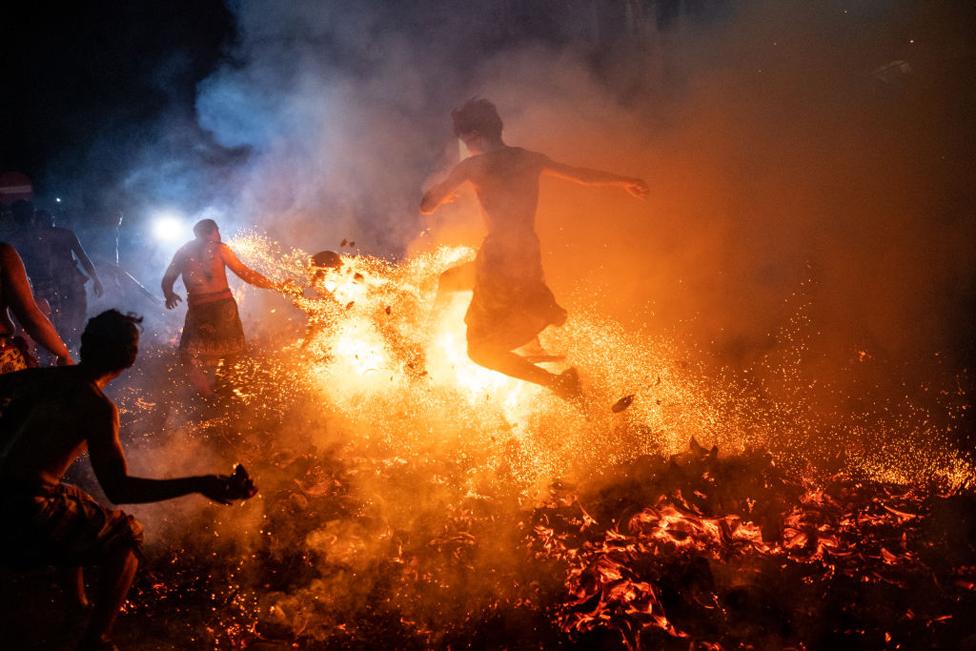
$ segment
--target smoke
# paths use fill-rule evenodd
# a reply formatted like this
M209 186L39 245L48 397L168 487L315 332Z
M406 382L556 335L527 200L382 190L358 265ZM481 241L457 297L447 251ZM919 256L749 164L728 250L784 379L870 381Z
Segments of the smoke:
M662 447L671 452L693 433L726 450L763 428L759 443L791 447L804 435L833 434L818 450L841 447L832 426L864 406L845 400L910 395L960 367L974 291L972 194L963 167L974 137L966 118L974 97L963 81L974 54L962 5L861 4L755 3L731 13L681 14L666 26L651 14L613 18L612 3L553 3L518 14L519 3L418 3L410 7L245 1L235 5L239 37L223 64L199 85L194 124L171 120L128 177L133 187L217 218L225 233L249 226L309 252L353 239L365 254L413 259L441 244L477 245L484 232L472 192L425 222L416 213L422 188L456 163L460 152L450 130L449 109L474 95L497 103L508 143L544 152L562 162L646 178L653 192L645 203L621 191L543 178L537 219L548 280L575 320L553 339L611 394L641 394L625 415L586 419L532 387L519 386L501 410L489 400L465 403L445 381L412 377L398 360L389 379L266 347L245 367L233 413L210 413L191 398L159 381L171 359L154 360L127 386L128 432L166 434L136 440L133 468L154 476L229 470L235 460L252 465L262 496L240 509L216 511L195 498L137 509L153 527L154 549L225 547L257 576L234 575L261 597L260 618L278 612L286 629L326 638L375 609L415 633L445 630L535 580L517 552L525 512L565 470L589 481L602 466ZM441 268L381 277L379 261L359 259L366 281L383 280L342 304L357 305L356 324L409 322L414 337L430 332L421 298ZM727 366L763 387L773 403L797 400L791 412L723 393L725 377L684 368L695 349L715 367ZM241 303L249 338L269 341L292 324L249 292ZM864 456L901 464L898 482L911 472L915 447ZM312 391L305 383L315 363L327 369ZM653 392L624 384L657 376ZM520 410L530 414L515 424L504 417Z
M313 251L353 239L362 252L397 258L448 244L477 245L483 232L473 192L424 222L416 209L423 186L447 171L460 155L449 124L449 110L472 95L490 98L500 109L508 143L544 152L562 162L644 177L653 191L645 203L616 188L581 187L561 180L543 178L537 221L549 283L571 313L593 312L612 318L648 338L678 337L713 361L764 381L764 390L776 393L784 363L801 366L804 391L827 404L923 395L970 361L976 230L965 163L975 136L967 117L975 98L965 79L973 60L972 10L960 3L921 8L909 3L822 4L770 2L735 7L704 5L696 12L617 12L615 3L468 3L463 9L436 2L399 6L242 2L234 6L238 36L221 65L197 87L195 125L171 119L129 178L134 187L150 188L153 176L165 175L169 196L219 220L225 233L252 226L290 245ZM287 309L272 317L259 299L246 305L247 329L272 333ZM177 154L196 137L194 156ZM213 166L200 165L201 152L212 152Z
M757 3L728 14L714 9L680 17L663 29L651 14L617 22L618 45L592 42L611 6L574 4L550 10L547 25L535 25L546 12L527 10L520 33L493 24L521 24L499 6L477 3L460 11L431 2L399 9L303 3L284 8L246 1L237 7L239 39L226 63L200 85L196 106L199 124L221 147L249 152L220 198L226 222L257 226L290 244L325 248L347 237L367 252L396 256L442 241L477 244L480 225L472 196L425 224L415 214L420 188L457 159L447 112L467 97L480 94L496 102L505 121L507 140L568 163L645 177L653 187L650 200L643 204L614 189L583 188L545 179L538 218L548 276L560 299L579 307L596 302L607 313L658 334L680 330L740 367L754 363L778 344L774 335L807 302L826 370L856 358L902 364L968 343L962 330L973 293L973 223L962 164L973 135L965 115L973 96L961 82L972 59L972 39L963 27L971 16L960 4L922 10L909 3L867 4L854 9L839 4ZM427 224L434 232L417 239Z

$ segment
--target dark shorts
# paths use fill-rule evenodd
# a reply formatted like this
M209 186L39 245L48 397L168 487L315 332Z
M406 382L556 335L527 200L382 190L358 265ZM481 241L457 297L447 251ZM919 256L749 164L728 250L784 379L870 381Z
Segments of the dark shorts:
M229 290L211 295L204 295L199 298L191 296L188 300L188 308L179 347L182 355L195 359L213 360L240 355L245 351L244 333L236 302Z
M141 555L143 536L142 526L131 516L122 511L105 507L96 502L93 497L75 486L63 483L32 485L0 480L0 552L5 563L21 566L52 565L70 567L97 563L122 547Z
M565 322L567 313L556 301L544 278L538 241L534 235L527 235L514 243L504 244L489 238L485 240L475 260L475 282L472 301L465 317L468 345L479 345L508 350L512 350L528 343L549 325L560 325Z

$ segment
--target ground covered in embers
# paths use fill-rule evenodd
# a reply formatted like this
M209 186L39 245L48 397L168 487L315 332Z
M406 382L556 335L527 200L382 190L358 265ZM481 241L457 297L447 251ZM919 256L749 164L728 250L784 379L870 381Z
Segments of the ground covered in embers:
M760 449L727 456L692 441L687 452L672 457L647 456L533 490L506 479L503 466L488 474L461 454L447 464L440 455L395 456L384 443L322 446L300 436L281 436L286 417L220 416L228 405L199 409L177 434L193 440L172 441L212 460L246 463L263 490L255 504L227 509L195 502L182 510L155 512L166 526L151 523L148 557L119 626L118 641L131 649L255 648L552 648L963 648L974 643L969 623L976 614L976 500L964 489L945 495L938 486L891 485L843 474L821 475L813 468L782 468ZM81 617L61 614L63 599L47 573L5 575L5 627L15 648L65 649Z

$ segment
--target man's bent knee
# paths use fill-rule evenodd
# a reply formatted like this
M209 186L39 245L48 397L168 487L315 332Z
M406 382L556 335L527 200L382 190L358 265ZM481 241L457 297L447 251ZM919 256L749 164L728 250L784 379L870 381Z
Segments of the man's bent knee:
M493 368L498 364L499 355L504 352L483 342L468 340L467 351L469 358L477 364L489 368Z

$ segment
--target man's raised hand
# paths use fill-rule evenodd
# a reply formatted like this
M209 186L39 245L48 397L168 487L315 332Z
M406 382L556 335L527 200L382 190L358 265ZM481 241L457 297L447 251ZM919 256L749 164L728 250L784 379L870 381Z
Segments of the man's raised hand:
M641 199L646 199L649 195L649 186L643 179L635 178L625 181L624 186L627 191L634 196Z

